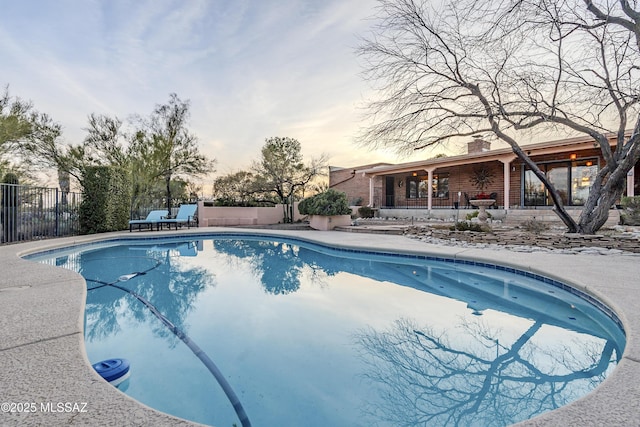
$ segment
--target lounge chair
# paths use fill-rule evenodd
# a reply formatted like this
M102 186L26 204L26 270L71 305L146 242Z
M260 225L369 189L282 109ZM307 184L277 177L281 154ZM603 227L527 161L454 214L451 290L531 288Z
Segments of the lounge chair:
M129 229L130 233L135 225L137 225L139 231L143 225L146 228L151 228L151 231L153 231L153 225L155 224L161 228L160 221L164 219L168 216L168 210L154 210L147 215L146 219L140 220L129 220Z
M193 224L195 224L195 215L197 208L197 204L188 204L184 205L181 205L177 214L175 218L169 219L163 219L159 221L160 227L164 224L168 225L170 230L173 223L176 229L180 226L185 225L189 228Z

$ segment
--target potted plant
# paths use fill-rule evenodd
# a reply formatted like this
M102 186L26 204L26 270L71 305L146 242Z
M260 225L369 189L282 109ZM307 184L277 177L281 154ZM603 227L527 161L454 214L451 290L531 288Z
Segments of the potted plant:
M311 227L318 230L331 230L337 226L351 225L351 215L352 211L349 206L346 194L332 189L326 191L305 199L300 202L298 206L299 212L303 215L308 215Z

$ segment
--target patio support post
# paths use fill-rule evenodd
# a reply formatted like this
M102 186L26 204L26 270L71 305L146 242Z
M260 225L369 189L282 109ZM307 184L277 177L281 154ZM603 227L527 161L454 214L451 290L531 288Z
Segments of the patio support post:
M427 195L428 193L427 200L427 208L430 212L432 209L432 198L433 178L433 169L429 169L427 170L428 176L428 184L427 189L428 187Z
M628 173L627 174L627 197L631 197L635 196L634 189L634 183L635 179L634 175L635 171L634 172L635 167L631 169L630 169Z
M503 202L505 210L509 210L510 202L510 185L511 164L517 157L514 155L508 155L510 156L505 156L497 160L503 163Z
M504 185L503 199L504 209L508 211L510 203L509 197L510 193L510 166L511 162L506 160L503 164L503 172L504 180L503 187Z
M374 180L375 176L371 175L369 177L369 202L368 206L370 207L374 207Z

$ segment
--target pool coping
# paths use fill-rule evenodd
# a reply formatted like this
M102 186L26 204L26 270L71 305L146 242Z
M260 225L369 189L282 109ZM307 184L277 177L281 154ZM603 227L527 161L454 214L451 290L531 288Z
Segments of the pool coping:
M84 349L83 323L86 286L83 278L73 272L24 260L21 256L40 251L113 239L139 239L210 234L245 234L290 238L335 247L371 251L394 251L412 255L441 257L489 263L539 274L567 284L598 299L614 311L624 326L627 337L627 346L618 367L596 390L569 405L518 424L519 426L584 425L640 425L640 411L636 409L640 396L640 349L637 338L640 331L640 291L640 258L636 255L571 255L547 253L524 253L501 250L439 246L400 236L326 231L210 228L174 231L121 232L47 240L0 247L0 264L4 270L0 282L0 403L13 402L17 412L0 412L0 425L68 424L73 425L199 425L154 410L130 398L105 382L92 370Z

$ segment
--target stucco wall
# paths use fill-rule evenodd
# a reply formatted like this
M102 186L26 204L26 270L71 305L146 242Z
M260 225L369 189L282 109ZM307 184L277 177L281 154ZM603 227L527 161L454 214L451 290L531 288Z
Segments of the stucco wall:
M199 226L203 227L212 226L262 225L276 224L283 222L284 214L283 205L277 205L274 207L214 207L204 206L203 202L199 202L198 207L198 212ZM300 220L301 216L297 209L297 202L294 205L294 221Z

